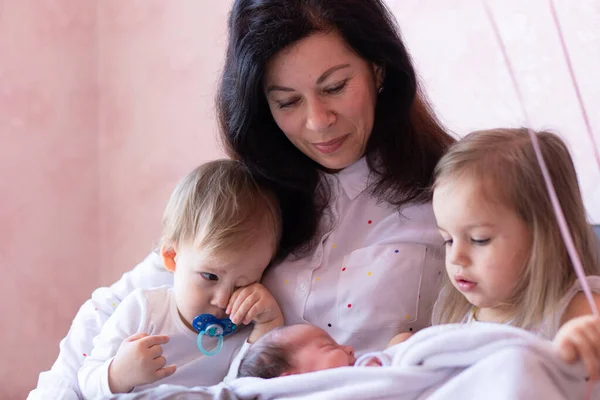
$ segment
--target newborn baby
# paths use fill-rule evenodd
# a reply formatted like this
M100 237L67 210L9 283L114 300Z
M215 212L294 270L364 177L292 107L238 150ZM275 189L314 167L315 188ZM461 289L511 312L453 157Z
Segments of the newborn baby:
M341 345L331 338L329 334L322 329L310 324L300 324L277 328L263 336L252 345L240 363L238 377L258 377L267 379L282 376L312 372L333 368L352 366L376 366L389 365L389 358L383 353L372 353L364 355L357 360L352 347ZM406 340L411 334L401 333L391 340L387 347Z

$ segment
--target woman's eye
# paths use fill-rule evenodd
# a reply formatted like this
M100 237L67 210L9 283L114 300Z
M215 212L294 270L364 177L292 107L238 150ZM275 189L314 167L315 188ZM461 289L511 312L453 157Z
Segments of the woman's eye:
M480 246L487 245L490 241L490 239L474 239L472 238L471 240L473 244L480 245Z
M339 93L343 90L347 83L347 81L344 81L339 84L329 88L325 89L324 91L329 94L335 94Z
M201 272L202 277L208 280L213 281L218 281L218 276L214 274L210 273L203 272L202 274Z
M277 105L279 109L291 108L292 107L297 103L297 100L295 99L293 100L281 102L277 102Z
M452 245L452 241L453 243L452 239L444 239L444 244L445 246L449 246Z

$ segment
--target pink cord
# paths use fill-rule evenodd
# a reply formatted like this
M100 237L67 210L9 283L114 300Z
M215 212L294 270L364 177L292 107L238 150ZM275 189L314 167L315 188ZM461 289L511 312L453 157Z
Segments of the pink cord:
M544 179L553 207L556 218L570 258L583 290L594 315L598 317L598 310L588 283L579 257L576 250L562 210L560 205L545 162L541 151L537 137L532 130L528 128L539 165L540 165ZM527 126L531 125L517 81L503 41L487 0L483 0L484 7L488 18L491 24L509 73L521 107ZM586 123L587 129L594 144L592 131L583 104L564 42L563 36L558 23L552 0L549 0L565 56L577 94ZM588 383L586 399L591 399L593 384L591 380ZM598 164L600 167L600 157L595 146L595 153Z
M586 126L588 135L593 147L594 155L598 166L600 169L600 154L598 150L598 146L594 137L589 119L584 104L576 78L563 34L553 0L548 0L551 12L560 41L561 46L563 53L570 75L573 85Z
M563 238L580 283L592 310L594 315L598 316L598 311L589 286L585 278L585 274L579 257L574 246L573 241L557 197L555 189L553 185L539 146L538 138L531 129L528 129L531 137L533 146L544 177L545 182ZM483 0L484 6L505 61L508 70L521 107L527 126L531 126L527 111L524 106L524 102L516 80L515 75L497 26L486 0Z

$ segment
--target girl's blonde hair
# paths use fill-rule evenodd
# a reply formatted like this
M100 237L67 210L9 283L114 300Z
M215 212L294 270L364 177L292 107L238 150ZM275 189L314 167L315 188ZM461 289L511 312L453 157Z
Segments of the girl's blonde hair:
M257 240L262 240L267 232L272 233L274 251L277 251L282 229L281 215L278 201L274 193L264 187L259 186L245 166L237 161L223 159L206 163L194 169L177 185L169 200L163 216L163 245L175 247L182 243L191 243L197 248L212 254L217 254L222 251L244 251Z
M529 226L532 239L532 248L521 279L507 305L514 309L513 325L528 329L538 326L544 318L553 315L558 303L567 290L577 279L561 235L527 128L516 129L498 129L473 132L452 146L436 167L433 188L449 180L457 180L464 177L473 178L479 182L487 199L498 202L512 209ZM597 239L587 219L574 165L566 145L557 135L541 130L536 134L553 183L586 275L595 275L599 273L599 251ZM445 282L434 318L434 323L460 323L472 306L463 295L454 288L446 275Z

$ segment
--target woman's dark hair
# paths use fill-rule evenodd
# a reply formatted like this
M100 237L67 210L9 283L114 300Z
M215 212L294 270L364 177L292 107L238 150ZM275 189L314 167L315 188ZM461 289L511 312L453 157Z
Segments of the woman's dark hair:
M381 0L236 0L229 17L229 39L224 70L217 97L217 106L222 135L229 155L245 163L258 180L264 179L279 196L283 217L282 256L312 244L319 222L329 201L329 189L319 184L319 170L323 168L300 151L290 142L276 124L271 114L263 89L263 78L267 61L282 49L316 32L337 32L358 55L382 68L384 72L383 92L378 95L373 129L366 150L367 163L376 178L369 190L379 199L399 207L410 202L424 202L430 199L428 188L431 184L434 167L449 145L454 141L442 128L420 92L411 59L402 41L393 16Z

